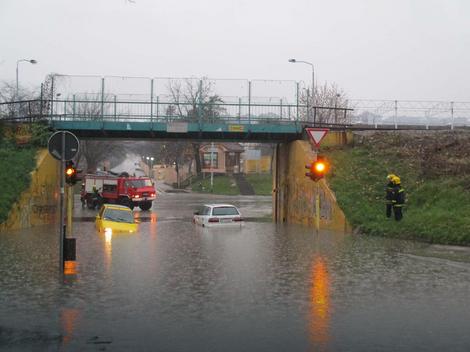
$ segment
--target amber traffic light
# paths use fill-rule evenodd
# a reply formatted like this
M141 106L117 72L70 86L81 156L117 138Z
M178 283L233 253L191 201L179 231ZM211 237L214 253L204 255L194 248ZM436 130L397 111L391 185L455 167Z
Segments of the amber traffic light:
M77 181L77 171L72 161L68 161L66 164L65 171L65 177L66 183L70 185L74 185Z
M328 165L324 157L319 155L318 155L316 160L311 163L313 164L307 165L306 164L306 168L310 170L310 171L306 173L306 176L310 177L313 181L317 182L318 181L324 177L328 170Z

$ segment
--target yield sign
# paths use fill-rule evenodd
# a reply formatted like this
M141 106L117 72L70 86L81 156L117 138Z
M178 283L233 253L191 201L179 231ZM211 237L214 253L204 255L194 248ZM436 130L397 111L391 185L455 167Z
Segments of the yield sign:
M322 140L326 135L328 133L329 129L325 128L305 128L306 131L309 138L316 147L319 147Z

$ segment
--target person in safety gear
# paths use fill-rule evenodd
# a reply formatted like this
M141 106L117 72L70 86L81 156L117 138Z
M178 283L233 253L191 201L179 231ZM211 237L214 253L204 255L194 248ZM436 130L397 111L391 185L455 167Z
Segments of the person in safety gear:
M392 178L392 182L394 185L392 192L392 203L395 221L399 221L403 218L403 214L402 210L405 202L405 192L401 185L401 181L399 177L397 176L396 176Z
M386 212L386 218L390 218L392 213L392 209L393 203L392 205L393 197L393 189L395 185L392 181L392 179L397 176L394 174L388 174L386 180L387 178L387 184L385 188L385 192Z

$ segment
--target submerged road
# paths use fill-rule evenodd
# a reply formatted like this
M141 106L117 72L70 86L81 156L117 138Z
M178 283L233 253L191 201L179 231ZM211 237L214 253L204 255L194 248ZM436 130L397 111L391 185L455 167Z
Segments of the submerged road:
M54 227L45 227L0 234L0 350L5 351L412 351L470 351L468 324L470 320L470 253L466 248L437 246L398 240L330 232L314 233L312 229L291 225L275 225L267 220L271 210L271 197L230 197L177 193L161 194L151 212L138 212L142 222L138 233L106 235L95 233L93 219L97 212L81 208L77 201L75 210L74 235L77 239L78 266L76 275L63 280L58 277L58 234ZM243 228L217 229L200 228L191 223L192 211L205 202L230 202L240 207L247 221Z

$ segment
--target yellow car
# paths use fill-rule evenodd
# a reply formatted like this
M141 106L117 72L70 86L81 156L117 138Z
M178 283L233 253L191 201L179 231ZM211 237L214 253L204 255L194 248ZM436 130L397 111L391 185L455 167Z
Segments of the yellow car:
M129 208L125 206L113 204L104 204L101 208L96 218L95 224L98 231L107 233L120 232L136 232L138 228L138 223L134 218L133 211Z

